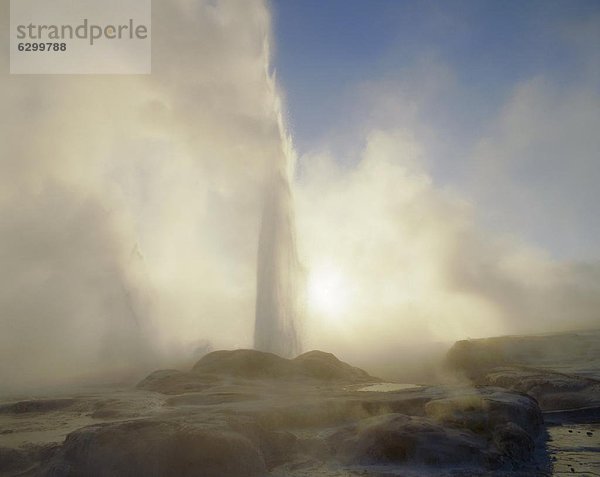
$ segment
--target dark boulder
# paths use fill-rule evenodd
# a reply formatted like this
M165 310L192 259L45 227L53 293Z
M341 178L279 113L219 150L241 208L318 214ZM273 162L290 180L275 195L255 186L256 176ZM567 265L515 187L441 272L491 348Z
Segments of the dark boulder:
M419 464L434 465L463 464L480 466L487 463L490 459L485 438L468 430L448 428L431 419L400 414L389 414L363 420L356 425L332 436L330 442L339 459L348 462L362 464Z
M295 358L293 361L299 369L300 373L315 379L326 380L339 380L353 382L372 382L378 379L371 376L363 370L341 361L333 354L315 350L303 354Z
M217 477L257 477L266 475L266 464L260 449L247 437L227 427L207 425L196 425L172 421L148 420L135 420L84 427L67 436L60 455L48 468L47 474L57 476L84 476L88 477L131 476L161 477L167 475Z
M292 361L271 353L245 349L228 351L223 350L210 353L201 358L194 366L192 372L199 374L204 374L227 375L246 378L283 378L293 376L297 374L297 370Z

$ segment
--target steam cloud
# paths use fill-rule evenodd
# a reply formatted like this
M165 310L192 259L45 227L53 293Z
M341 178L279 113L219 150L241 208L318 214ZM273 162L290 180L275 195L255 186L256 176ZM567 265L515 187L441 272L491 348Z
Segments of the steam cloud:
M282 122L280 100L270 68L270 13L262 0L237 0L214 2L174 0L154 3L153 46L153 75L145 77L98 77L2 76L0 83L0 300L0 393L24 386L53 383L93 372L126 372L175 360L210 340L214 348L252 347L255 306L260 316L261 299L255 304L258 239L265 191L269 191L273 169L290 167L281 161L293 156ZM308 267L308 316L305 326L306 348L322 348L348 359L410 343L512 332L553 330L598 324L600 272L596 264L560 263L532 245L490 234L479 226L475 206L458 193L438 187L426 167L425 148L400 121L393 127L372 127L357 166L341 167L339 158L321 152L300 157L303 173L291 192L281 188L270 192L297 199L299 260ZM337 301L332 308L320 307L312 294L325 285ZM291 248L280 252L291 268L299 265ZM2 2L3 33L7 36L8 2ZM3 70L8 71L8 57L2 52ZM279 254L266 244L267 253Z
M308 347L330 349L342 356L369 361L369 356L378 353L394 356L399 348L414 349L430 341L449 342L459 339L515 333L536 333L597 326L600 301L600 268L592 263L582 264L556 261L538 248L510 236L491 233L478 226L475 207L455 192L437 187L424 164L423 150L412 134L404 130L374 130L369 134L359 163L353 169L344 169L326 153L303 157L305 173L298 185L300 250L310 274L309 281L323 282L334 296L343 295L340 306L331 310L309 297ZM335 273L338 279L329 278Z
M281 160L283 150L279 101L270 71L270 16L262 1L195 2L175 0L154 5L152 76L132 77L1 76L2 117L0 211L2 279L0 286L0 373L3 391L29 384L50 383L82 374L153 367L166 356L183 355L210 340L213 347L252 347L255 298L257 239L267 173ZM3 32L8 35L8 2L2 2ZM8 59L3 51L3 65L8 72Z

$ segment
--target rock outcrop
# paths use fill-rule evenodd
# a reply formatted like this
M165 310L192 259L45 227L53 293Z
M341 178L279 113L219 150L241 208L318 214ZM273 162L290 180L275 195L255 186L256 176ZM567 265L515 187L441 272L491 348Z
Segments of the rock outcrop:
M160 370L152 373L138 384L138 388L168 394L178 394L206 390L226 377L240 380L277 380L300 381L312 380L320 382L358 383L376 382L380 380L362 370L341 361L332 354L319 351L307 352L293 359L286 359L272 353L244 349L228 351L217 351L207 354L196 363L189 373L175 370Z
M338 458L345 462L361 464L386 464L390 463L403 464L410 463L414 464L441 465L462 463L478 465L486 464L489 459L485 438L467 430L448 428L431 419L400 414L388 414L359 421L356 425L333 436L330 440Z
M600 381L597 370L600 359L600 334L593 332L583 332L541 336L512 336L474 340L459 341L448 351L447 360L451 368L464 374L477 385L496 386L528 394L537 399L543 410L558 410L600 406Z
M425 416L410 416L399 413L389 413L357 421L331 436L330 444L338 458L345 462L359 464L414 464L434 466L450 466L459 464L479 468L495 469L502 468L517 468L532 460L535 447L535 442L541 431L543 422L541 412L535 400L527 396L494 389L462 389L454 395L431 400L425 406Z
M210 352L189 371L165 370L152 373L134 389L103 389L95 393L76 394L69 398L31 400L4 404L0 416L0 475L69 477L146 476L293 477L359 475L436 475L446 471L458 475L537 475L528 472L535 467L534 454L542 429L542 415L536 400L525 394L492 387L456 386L423 386L379 392L363 383L378 381L367 373L341 361L331 354L313 351L290 360L268 353L246 350ZM22 438L29 438L27 445L18 444Z
M265 476L266 464L260 449L247 437L230 429L213 426L197 426L171 421L149 420L138 420L84 427L67 436L60 455L51 465L48 471L51 475L65 475L99 477L119 475L132 475L157 476L175 475L184 477L202 475L208 477L254 477Z

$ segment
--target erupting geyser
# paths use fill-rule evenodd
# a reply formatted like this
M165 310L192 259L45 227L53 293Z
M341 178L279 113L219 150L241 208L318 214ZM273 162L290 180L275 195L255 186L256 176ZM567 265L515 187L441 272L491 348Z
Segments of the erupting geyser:
M254 345L255 349L274 353L284 357L292 357L301 353L301 343L299 333L299 322L303 307L304 272L298 259L295 236L294 210L290 185L290 171L285 167L279 167L271 176L266 186L258 249L256 310Z

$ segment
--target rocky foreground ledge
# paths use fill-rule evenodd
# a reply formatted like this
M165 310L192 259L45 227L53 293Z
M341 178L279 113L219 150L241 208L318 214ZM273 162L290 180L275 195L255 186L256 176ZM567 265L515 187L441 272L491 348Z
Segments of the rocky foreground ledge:
M271 354L248 350L210 352L189 371L164 370L153 373L140 382L135 390L101 391L63 398L6 403L0 407L0 475L29 476L201 476L206 477L313 476L406 476L549 475L538 455L543 447L544 430L542 414L536 400L528 395L496 387L450 386L419 387L391 392L365 392L365 385L381 381L323 351L312 351L290 361Z
M448 363L456 371L462 373L476 385L489 386L497 386L525 393L536 398L543 410L550 411L600 407L600 331L591 331L532 336L510 336L460 341L451 348L448 354Z
M524 393L535 398L543 412L547 436L545 445L546 457L551 463L552 475L560 476L567 475L589 476L600 475L600 378L600 330L582 331L531 336L509 336L456 342L448 354L448 364L457 372L465 376L476 386L500 386L506 389Z

